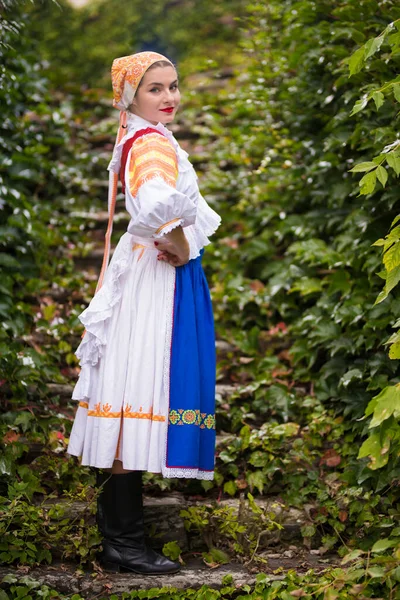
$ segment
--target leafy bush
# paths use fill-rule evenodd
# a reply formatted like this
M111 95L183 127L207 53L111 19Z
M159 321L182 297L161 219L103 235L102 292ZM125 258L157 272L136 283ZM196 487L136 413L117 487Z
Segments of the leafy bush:
M189 591L186 597L201 598L269 596L285 600L297 596L333 598L395 596L398 579L398 384L398 336L391 329L400 317L397 256L398 252L398 81L396 70L400 10L394 1L363 0L336 4L323 0L242 3L202 2L201 14L169 6L169 20L162 18L167 5L160 0L153 15L157 49L181 57L180 69L188 82L207 82L186 96L186 112L180 123L184 135L188 124L195 139L193 159L202 175L202 189L222 215L224 224L205 260L213 291L218 337L231 341L237 349L218 364L219 377L242 385L234 396L218 400L218 428L230 434L220 445L215 483L204 482L204 489L218 488L230 497L248 489L255 494L279 494L289 503L311 506L302 534L309 547L317 537L326 551L341 543L355 567L331 570L316 580L312 573L300 578L291 572L283 581L272 582L261 574L255 588L235 589ZM16 75L0 92L5 108L2 130L0 173L6 194L2 215L2 277L0 309L5 325L0 336L2 382L8 398L0 432L4 454L0 461L2 514L11 515L2 559L32 563L48 559L59 538L41 503L43 492L80 491L76 468L64 456L71 412L60 416L58 399L49 404L45 381L67 381L75 365L72 351L79 329L76 316L93 290L73 270L72 253L87 249L74 209L105 205L95 178L103 177L115 120L108 119L109 101L104 84L110 58L155 44L146 19L138 21L141 2L133 4L96 2L80 11L44 3L24 6L30 17L4 20L3 73ZM218 506L214 510L192 511L185 518L211 539L207 563L224 562L224 557L211 552L224 527L226 549L231 550L242 534L229 511ZM80 524L69 527L58 514L68 545L68 555L87 561L83 548L95 542L96 532ZM62 309L52 297L42 298L49 285L83 294ZM36 584L5 581L10 596L29 594ZM253 527L244 553L254 553L259 531ZM31 545L23 548L22 514L29 515L26 537ZM147 597L177 597L178 591L150 591ZM45 453L32 460L31 442L40 443ZM148 476L153 486L183 486ZM235 66L234 78L224 80L226 63ZM36 54L49 61L46 77ZM213 67L218 81L211 84L207 69ZM381 271L379 248L383 247L385 272ZM61 89L50 94L49 79ZM45 337L40 347L32 332ZM34 544L38 534L45 551ZM37 528L43 514L47 527ZM97 45L99 30L106 38Z
M396 183L396 127L398 111L395 62L389 59L397 50L399 8L389 1L377 16L375 2L349 3L332 8L330 3L316 1L287 3L251 4L242 48L249 61L238 74L236 88L222 91L208 119L207 128L215 160L206 175L207 191L214 197L225 219L225 236L210 262L214 269L217 324L220 335L233 341L256 358L250 368L250 380L264 381L257 391L256 406L270 406L269 364L263 366L259 356L276 353L276 339L284 368L291 373L284 378L288 395L299 381L337 415L344 415L346 427L361 437L367 428L361 418L374 393L398 382L397 364L387 357L384 345L399 314L399 304L395 295L375 305L380 285L378 255L371 246L379 235L384 236L399 207ZM386 184L363 196L357 195L357 183L347 172L360 161ZM381 89L385 89L385 103L365 101ZM281 322L288 335L269 334L275 322ZM388 172L382 164L387 154L392 165ZM352 58L352 51L372 36ZM360 69L363 59L368 65L368 73ZM390 482L394 472L388 470L386 482ZM361 92L363 109L357 108ZM348 78L349 66L354 76Z

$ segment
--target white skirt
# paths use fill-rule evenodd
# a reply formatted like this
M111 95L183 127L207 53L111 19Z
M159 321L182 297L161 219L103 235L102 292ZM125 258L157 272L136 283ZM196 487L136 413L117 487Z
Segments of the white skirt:
M158 251L150 240L135 238L126 232L119 241L107 271L103 285L80 318L87 330L77 351L82 370L72 396L79 404L69 442L68 453L82 457L82 464L103 468L110 468L116 458L121 460L125 469L160 472L165 442L168 407L164 384L165 349L171 334L171 316L175 274L175 269L165 262L157 260Z

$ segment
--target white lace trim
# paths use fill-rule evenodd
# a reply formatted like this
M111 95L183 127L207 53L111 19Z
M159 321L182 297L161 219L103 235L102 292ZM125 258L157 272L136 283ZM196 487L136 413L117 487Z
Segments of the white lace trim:
M76 400L90 398L91 376L91 367L95 366L102 355L102 351L107 341L106 325L109 319L111 318L114 306L122 299L122 287L120 278L129 266L130 253L130 234L123 234L127 237L121 245L111 261L106 273L103 285L94 297L88 307L78 316L85 328L86 332L80 344L75 352L80 361L81 371L78 381L74 389L72 398Z
M166 466L165 469L163 467L163 473L162 473L165 478L195 478L201 480L214 480L214 471L203 471L199 469L168 468Z
M200 254L200 250L211 243L210 239L207 237L212 235L219 227L221 220L218 214L211 210L213 214L208 215L210 220L202 219L200 215L202 209L198 208L196 220L195 224L187 227L184 229L190 248L190 259L196 259ZM199 219L203 223L203 227L198 224ZM206 222L208 226L204 226Z
M153 235L154 238L160 238L169 233L174 229L182 224L185 221L182 219L179 219L172 221L164 226L163 227L159 233Z

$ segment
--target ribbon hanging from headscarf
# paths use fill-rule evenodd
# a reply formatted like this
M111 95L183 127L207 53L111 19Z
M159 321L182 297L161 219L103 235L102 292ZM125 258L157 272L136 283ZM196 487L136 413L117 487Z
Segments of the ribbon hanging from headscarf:
M126 133L126 128L127 116L126 112L132 103L140 82L148 68L158 61L166 61L174 66L172 62L166 57L158 53L150 51L146 51L114 59L112 64L111 73L113 92L113 105L121 111L118 131L114 148L121 142ZM110 170L109 177L108 204L108 221L107 230L105 236L105 246L103 260L100 274L96 289L96 293L102 286L105 273L109 262L110 246L118 183L118 174Z

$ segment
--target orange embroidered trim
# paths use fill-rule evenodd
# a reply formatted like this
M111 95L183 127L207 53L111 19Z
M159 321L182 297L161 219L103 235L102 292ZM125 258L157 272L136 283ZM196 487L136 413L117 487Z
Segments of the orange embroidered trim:
M94 417L117 418L122 418L120 417L129 418L144 419L154 421L165 422L166 418L162 415L154 415L152 411L147 413L143 413L141 407L139 412L132 412L130 405L124 407L123 411L115 412L111 411L111 405L107 404L102 405L99 403L95 405L93 410L88 410L88 416Z
M165 227L175 222L180 220L180 218L176 218L164 224L157 229L155 233L157 234L161 232Z
M152 410L148 413L144 413L143 414L141 406L139 412L132 412L131 408L133 408L129 405L125 407L124 408L123 413L124 417L131 418L144 419L148 419L148 420L165 422L166 418L162 415L154 415L152 411Z
M88 409L89 405L87 402L80 401L79 404L79 406L83 408Z
M144 183L155 178L159 177L164 180L167 184L175 188L178 175L178 166L176 153L171 143L165 138L156 133L148 134L138 139L132 146L129 169L129 186L132 196L136 197L139 189Z
M115 412L111 412L111 407L108 403L103 405L102 407L100 403L94 405L94 409L92 410L88 410L88 416L102 417L115 418L120 418L121 414L121 411Z

